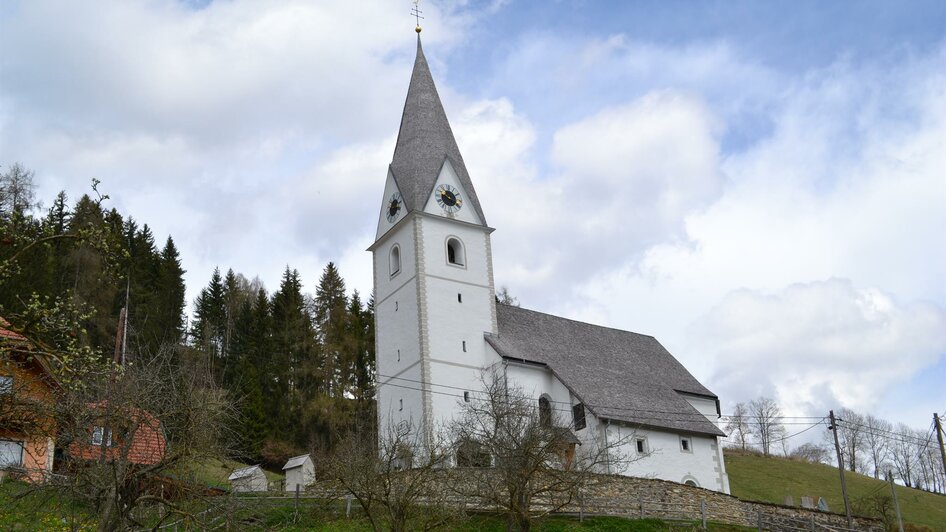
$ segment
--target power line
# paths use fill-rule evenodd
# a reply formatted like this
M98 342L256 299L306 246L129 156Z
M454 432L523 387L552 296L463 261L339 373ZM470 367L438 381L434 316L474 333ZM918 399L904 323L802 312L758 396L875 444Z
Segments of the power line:
M707 418L704 414L697 412L689 412L643 409L644 408L624 407L587 403L583 403L586 407L615 410L684 416L690 416L696 418ZM462 391L483 396L488 392L438 383L428 383L418 380L404 377L383 375L379 374L380 377L405 381L419 384ZM792 424L807 425L812 420L821 420L824 416L760 416L745 414L740 417L752 419L763 417L767 419L783 419L792 421L782 424ZM393 384L389 381L378 385L382 386L389 385L421 391L426 391L425 389ZM572 406L571 402L549 399L550 403ZM521 399L534 399L530 395L515 396ZM732 414L720 414L720 417L731 418L736 416ZM434 392L443 395L445 392ZM462 395L455 395L461 398Z
M662 411L642 409L611 407L606 406L607 409L628 411L632 413L634 419L643 423L650 421L669 421L674 422L706 421L713 423L704 414L697 412ZM402 384L397 384L389 382L384 385L408 390L424 392L425 391L442 396L466 399L464 395L447 391L428 389ZM786 426L797 425L810 426L811 421L786 421L778 424ZM568 416L572 414L572 408L551 408L552 411ZM434 385L460 390L464 389L445 385ZM487 392L463 390L467 392L484 394ZM521 399L534 399L527 396L517 396ZM413 382L420 382L412 379L398 379ZM570 404L560 401L553 401L560 404Z
M426 383L422 381L405 377L378 374L377 376L390 379L379 386L389 386L421 392L428 391L438 395L466 399L465 393L480 395L487 395L487 391L470 389L439 383ZM595 409L626 411L634 414L634 418L641 420L679 421L706 420L712 422L701 412L691 412L673 411L583 403L587 407ZM806 426L802 430L771 442L775 443L794 437L808 431L824 422L824 416L761 416L743 413L740 417L752 420L763 418L776 421L781 426ZM838 418L837 422L841 425L857 427L873 434L904 443L930 446L934 432L930 428L925 440L902 432L888 431L856 422ZM572 403L548 398L549 403L568 406L565 408L552 408L552 411L564 414L571 414ZM393 383L390 380L398 380L422 385L426 384L430 389ZM464 393L454 393L432 389L434 387L460 391ZM720 414L720 418L731 419L738 416L731 414ZM522 395L515 398L533 400L532 396Z

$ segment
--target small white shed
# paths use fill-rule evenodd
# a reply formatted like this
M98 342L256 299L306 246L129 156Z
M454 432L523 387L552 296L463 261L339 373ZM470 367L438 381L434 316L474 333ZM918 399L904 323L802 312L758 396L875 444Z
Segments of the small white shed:
M257 465L247 467L234 470L228 478L231 483L231 488L233 492L262 492L267 491L268 483L264 471Z
M285 475L285 490L291 492L295 492L297 484L300 491L304 491L306 486L314 482L315 478L314 464L309 454L298 456L289 459L283 468Z

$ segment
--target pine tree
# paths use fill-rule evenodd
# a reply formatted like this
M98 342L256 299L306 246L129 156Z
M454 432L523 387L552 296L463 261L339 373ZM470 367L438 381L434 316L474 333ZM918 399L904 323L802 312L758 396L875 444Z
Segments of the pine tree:
M343 397L345 389L344 383L348 380L345 369L352 366L346 359L351 351L346 344L348 340L347 330L348 313L344 282L334 264L330 261L324 270L317 288L315 303L315 322L321 350L323 392L330 397Z
M192 332L194 345L203 351L206 355L214 376L219 383L222 378L220 364L220 360L223 344L222 338L224 325L224 289L219 268L215 268L208 286L201 290L195 302L195 320Z
M367 307L363 307L360 299L360 295L356 289L351 298L348 308L348 322L347 343L351 346L352 352L349 358L351 366L348 370L350 376L349 383L350 388L349 394L359 401L369 400L373 398L374 365L373 308L373 298L369 300Z
M233 333L230 343L231 354L237 361L231 375L232 382L228 387L231 396L235 401L240 412L238 437L234 444L245 457L255 459L259 457L264 442L270 431L264 400L264 390L260 372L266 372L268 368L262 364L269 334L268 325L268 302L264 291L260 290L259 296L255 301L248 299L244 299L234 318Z
M48 273L49 277L46 294L63 294L66 290L66 277L65 256L72 246L71 241L60 239L52 241L49 246L48 261ZM59 191L44 221L44 233L50 235L61 235L65 234L69 225L72 215L68 205L68 200L65 191Z
M156 292L156 317L158 324L156 328L160 335L160 341L164 344L179 344L183 338L184 330L184 317L186 289L183 276L185 272L182 267L179 253L171 236L168 237L160 254Z
M315 339L311 324L311 318L307 310L298 271L286 267L279 289L274 295L272 303L273 349L273 363L271 367L276 377L275 386L279 401L272 401L271 414L277 425L287 434L293 434L295 441L301 443L305 437L293 420L298 416L303 399L300 381L304 376L303 371L306 361L311 360L315 351Z

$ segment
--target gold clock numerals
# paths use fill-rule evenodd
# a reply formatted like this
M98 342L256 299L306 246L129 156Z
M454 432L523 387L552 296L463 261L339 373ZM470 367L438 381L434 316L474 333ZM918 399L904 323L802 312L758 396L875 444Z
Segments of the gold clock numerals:
M393 223L396 219L402 207L403 203L401 196L397 193L394 193L391 197L388 203L386 213L386 217L389 223Z
M450 185L448 184L441 184L436 191L436 201L441 208L448 213L453 214L459 211L462 207L463 201L458 190Z

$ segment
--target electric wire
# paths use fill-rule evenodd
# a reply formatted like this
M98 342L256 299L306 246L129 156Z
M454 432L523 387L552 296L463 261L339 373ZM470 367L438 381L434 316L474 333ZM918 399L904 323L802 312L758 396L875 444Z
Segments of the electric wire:
M621 407L588 403L582 403L587 407L593 409L615 410L647 413L652 414L662 414L705 419L705 415L698 412L686 412L628 407ZM808 425L813 420L821 420L825 416L762 416L768 419L781 419L792 420L786 424ZM488 393L481 390L476 390L439 383L431 383L427 385L461 391L473 394L484 395ZM424 385L424 381L397 376L378 375L382 377ZM549 399L550 403L573 406L570 402ZM424 391L424 389L395 384L396 387ZM744 413L743 418L755 419L759 416ZM522 399L535 399L527 395L513 396ZM727 418L736 417L732 414L720 414L720 417ZM393 385L390 380L379 385ZM462 395L455 395L462 398Z

